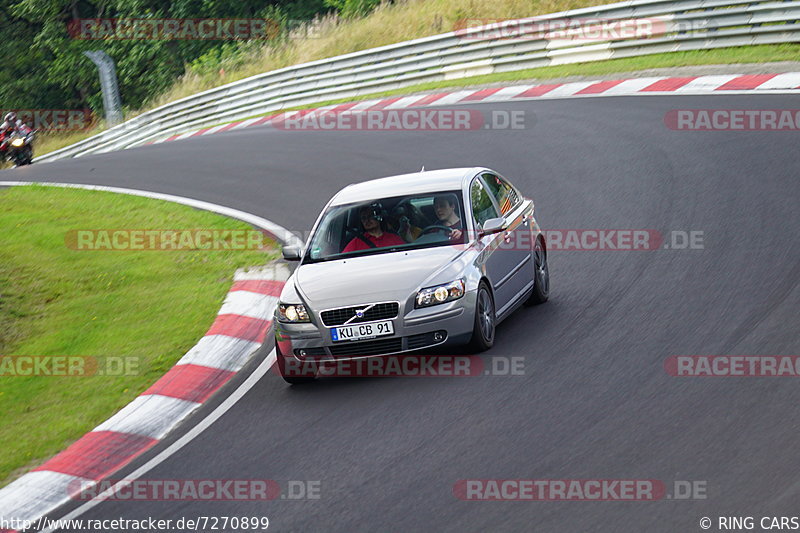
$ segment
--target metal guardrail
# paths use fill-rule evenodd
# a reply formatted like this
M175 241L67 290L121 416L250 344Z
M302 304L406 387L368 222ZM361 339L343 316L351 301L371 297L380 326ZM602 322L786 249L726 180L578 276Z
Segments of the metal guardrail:
M556 13L518 21L518 30L511 38L488 31L488 36L475 34L476 29L466 29L283 68L219 87L161 106L85 140L37 158L38 162L122 149L183 132L299 106L402 88L426 82L446 80L496 72L505 72L546 66L639 56L657 53L776 43L800 42L800 1L753 1L735 4L735 0L630 0L623 2ZM657 36L636 39L586 40L542 38L532 22L568 21L573 28L590 27L598 18L608 22L648 18L659 25Z

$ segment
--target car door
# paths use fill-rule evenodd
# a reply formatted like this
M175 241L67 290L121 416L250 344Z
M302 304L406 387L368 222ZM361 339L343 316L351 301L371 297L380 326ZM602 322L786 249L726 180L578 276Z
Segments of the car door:
M509 183L499 175L489 172L484 172L481 177L506 223L506 231L502 233L504 242L495 253L501 253L504 257L504 263L508 264L509 271L508 278L504 280L503 287L508 296L508 304L510 304L530 287L533 281L532 250L532 237L530 224L533 216L533 203L526 199ZM498 307L497 314L501 314L506 310Z
M492 286L496 313L508 306L513 298L515 293L509 282L515 263L514 259L504 252L503 248L505 244L505 231L480 237L478 245L480 251L479 262L482 266L485 274ZM475 228L477 232L487 220L500 217L499 209L493 197L480 176L476 176L470 186L470 195L471 209Z

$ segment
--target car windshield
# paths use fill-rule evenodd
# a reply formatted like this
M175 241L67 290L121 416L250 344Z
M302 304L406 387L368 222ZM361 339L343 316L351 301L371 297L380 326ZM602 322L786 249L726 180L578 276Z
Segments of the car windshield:
M330 207L324 214L308 246L304 262L310 263L390 252L465 243L466 232L463 225L464 215L461 191L444 191L386 198Z

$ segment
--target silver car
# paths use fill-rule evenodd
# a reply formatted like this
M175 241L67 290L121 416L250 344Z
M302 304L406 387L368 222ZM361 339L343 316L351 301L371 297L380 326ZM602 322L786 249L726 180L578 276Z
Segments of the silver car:
M523 303L539 304L549 299L549 277L545 240L533 215L535 204L498 173L485 168L459 168L413 173L353 184L339 191L328 203L315 223L305 248L283 247L284 259L301 262L283 288L274 318L278 368L287 383L299 383L315 379L315 366L341 360L380 356L425 349L444 344L468 344L477 353L493 346L496 325Z

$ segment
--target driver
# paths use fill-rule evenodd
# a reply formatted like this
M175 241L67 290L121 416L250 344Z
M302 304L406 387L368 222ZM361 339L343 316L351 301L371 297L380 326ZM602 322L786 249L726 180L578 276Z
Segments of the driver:
M452 194L439 195L434 198L434 210L440 225L445 226L451 229L449 237L451 241L456 241L460 240L463 234L463 225L461 220L458 215L458 201L453 193Z
M383 209L380 203L376 202L371 204L363 206L359 209L360 218L364 231L349 242L341 252L344 253L365 250L372 248L380 248L407 244L399 235L384 230L383 222Z

